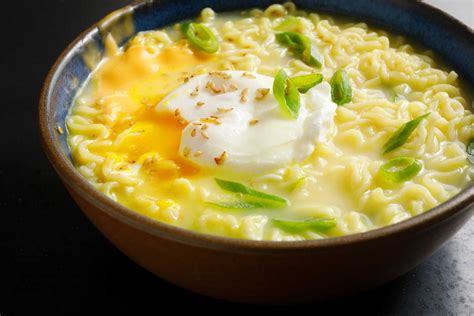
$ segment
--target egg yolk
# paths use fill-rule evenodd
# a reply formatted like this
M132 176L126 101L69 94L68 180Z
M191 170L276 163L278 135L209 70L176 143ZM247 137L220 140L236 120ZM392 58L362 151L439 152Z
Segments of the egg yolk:
M103 109L102 122L110 127L112 131L110 139L114 145L105 152L99 154L118 154L130 163L134 163L145 157L157 157L160 166L173 166L178 171L169 173L172 177L196 175L200 171L198 166L179 156L179 149L182 131L185 125L181 124L174 113L157 113L152 106L157 104L160 100L182 82L183 73L192 71L194 67L203 63L212 58L192 50L184 42L159 50L149 46L139 45L130 47L123 52L108 57L108 61L93 75L98 83L98 97ZM150 165L150 170L157 169ZM156 163L155 159L151 159L152 163ZM164 174L159 174L162 179Z
M128 129L122 133L123 137L116 148L116 152L127 154L130 161L137 161L141 156L151 152L156 152L160 159L169 160L173 161L179 168L180 175L190 176L198 173L199 167L178 155L182 131L184 127L172 113L158 113L152 109L146 108L137 117L136 123Z

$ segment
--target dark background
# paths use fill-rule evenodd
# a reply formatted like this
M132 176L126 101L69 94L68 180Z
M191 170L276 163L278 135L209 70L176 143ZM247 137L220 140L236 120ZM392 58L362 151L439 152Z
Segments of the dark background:
M130 2L121 0L61 0L35 1L15 0L2 5L1 32L2 53L0 71L2 79L0 101L0 251L0 316L17 314L54 315L96 314L102 312L112 315L146 312L155 314L167 312L171 307L175 313L188 308L197 308L199 312L212 308L223 313L231 311L283 310L287 313L301 312L300 307L313 314L358 313L388 315L474 315L474 275L473 271L474 253L474 225L473 220L441 250L412 272L380 288L347 299L309 306L287 307L228 306L225 302L209 299L176 287L154 276L129 260L110 244L88 221L68 195L42 152L37 131L37 106L42 83L50 67L63 48L87 27L110 11Z

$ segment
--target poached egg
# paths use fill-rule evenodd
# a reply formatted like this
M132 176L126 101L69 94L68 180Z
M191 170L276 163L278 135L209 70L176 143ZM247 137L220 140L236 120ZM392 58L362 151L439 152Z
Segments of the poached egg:
M297 119L288 118L272 94L273 78L255 73L239 71L217 71L188 78L160 102L155 109L158 113L173 113L176 119L185 126L181 134L179 149L179 155L204 168L220 168L238 172L258 174L306 159L314 150L318 143L327 141L334 128L333 119L337 105L331 101L331 89L329 84L324 82L314 87L304 94L300 95L300 111Z

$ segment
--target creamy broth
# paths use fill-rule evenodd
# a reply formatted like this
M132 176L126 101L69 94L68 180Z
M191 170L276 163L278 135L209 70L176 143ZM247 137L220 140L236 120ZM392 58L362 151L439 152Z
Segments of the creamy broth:
M466 146L473 136L472 99L460 84L457 74L436 61L431 52L413 48L403 37L372 29L363 23L352 23L298 10L290 3L283 5L273 5L266 9L233 14L217 14L207 7L196 20L205 25L214 33L220 44L219 52L210 54L196 49L183 37L179 24L161 30L139 33L119 50L112 37L107 37L106 44L108 54L95 69L76 97L67 121L68 139L74 162L82 175L107 196L135 211L160 221L196 231L230 237L261 240L293 240L316 239L362 232L399 222L424 212L449 199L472 182L474 169L467 158ZM323 75L323 82L305 94L306 105L311 104L310 94L318 90L322 93L336 70L344 69L350 81L353 96L350 102L336 107L327 129L319 129L327 137L320 137L308 156L268 170L257 164L253 171L243 172L241 167L226 168L233 160L231 153L214 166L197 162L198 151L183 154L184 131L192 123L180 120L179 111L159 110L169 104L173 105L173 93L188 81L215 71L236 71L273 78L282 67L291 76L318 73ZM235 200L242 197L223 189L215 182L216 178L237 182L260 192L284 197L288 202L287 206L278 208L232 209L215 206L207 202ZM276 29L291 16L298 17L291 30L306 35L320 51L323 65L319 69L308 65L275 40ZM418 160L423 169L409 180L393 184L382 177L380 170L382 165L395 157L410 157ZM405 123L429 112L402 146L386 154L381 150L393 134ZM330 219L336 224L325 230L304 229L292 230L280 228L274 220L304 221L310 219ZM248 106L258 106L260 100L252 94ZM285 118L276 118L274 124L286 124ZM236 166L248 166L241 161L236 161ZM255 119L249 124L264 124ZM272 92L262 98L274 98Z

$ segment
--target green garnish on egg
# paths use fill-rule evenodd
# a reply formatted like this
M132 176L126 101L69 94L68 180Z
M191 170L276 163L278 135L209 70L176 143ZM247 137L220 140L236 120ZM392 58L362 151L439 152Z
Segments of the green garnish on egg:
M295 85L299 92L304 94L305 93L315 86L322 82L323 78L324 77L320 74L307 74L309 75L304 75L293 77L291 79L292 83Z
M273 94L275 98L280 106L290 117L295 119L298 117L300 108L300 96L297 87L288 76L286 72L282 68L277 74L274 80L273 85Z

